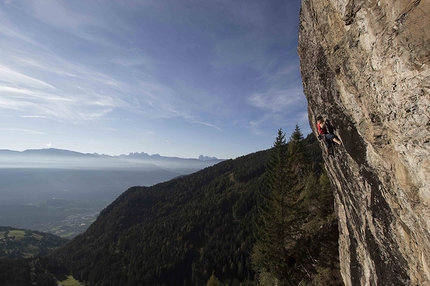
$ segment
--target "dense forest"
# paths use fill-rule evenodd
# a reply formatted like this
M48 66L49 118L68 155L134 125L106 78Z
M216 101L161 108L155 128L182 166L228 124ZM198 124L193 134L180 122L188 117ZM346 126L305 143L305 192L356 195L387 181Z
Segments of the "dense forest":
M56 286L57 284L54 275L51 273L56 273L57 278L60 274L68 271L63 268L59 268L57 264L55 269L53 266L53 260L46 257L35 257L26 259L22 258L17 259L3 258L0 259L0 285L15 286L27 286L31 285L44 286Z
M19 229L11 227L0 226L0 285L15 286L37 285L41 286L50 285L57 285L52 274L47 266L51 261L50 259L42 258L69 240L51 234L24 229ZM50 270L58 270L52 268Z
M178 178L149 187L132 187L126 191L100 213L97 219L86 231L61 247L52 254L26 264L38 269L40 279L47 279L45 273L71 275L86 285L299 285L341 285L339 272L337 224L333 208L333 196L328 179L322 168L322 154L313 133L304 139L298 126L287 143L281 129L272 148L223 162L190 175Z

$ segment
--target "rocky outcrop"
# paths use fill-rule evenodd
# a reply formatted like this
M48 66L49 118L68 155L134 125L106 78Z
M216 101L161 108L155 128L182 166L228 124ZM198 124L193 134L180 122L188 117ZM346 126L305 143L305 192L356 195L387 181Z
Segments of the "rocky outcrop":
M302 0L300 19L299 51L304 92L308 100L309 121L315 132L315 116L321 115L329 119L335 128L335 132L343 142L343 146L335 147L335 155L325 157L325 164L335 189L336 207L339 218L341 270L345 285L430 285L430 68L430 0L404 0L400 1L382 0Z

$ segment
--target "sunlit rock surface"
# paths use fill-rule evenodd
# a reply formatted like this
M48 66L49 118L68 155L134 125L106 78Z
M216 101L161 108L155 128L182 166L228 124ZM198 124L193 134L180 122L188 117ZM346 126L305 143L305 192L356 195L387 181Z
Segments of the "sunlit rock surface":
M335 147L335 156L325 158L325 163L336 190L336 205L339 218L341 271L346 285L430 285L430 68L430 0L416 0L366 0L303 0L300 18L299 50L304 91L309 103L309 119L315 132L315 116L320 115L328 118L336 128L335 132L343 142L343 146Z

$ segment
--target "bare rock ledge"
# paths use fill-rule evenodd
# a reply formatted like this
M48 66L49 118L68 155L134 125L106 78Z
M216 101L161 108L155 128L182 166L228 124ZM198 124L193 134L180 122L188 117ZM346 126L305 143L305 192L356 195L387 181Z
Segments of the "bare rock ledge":
M325 165L335 189L335 203L339 219L341 271L345 285L430 285L430 68L430 0L302 0L298 50L301 60L301 69L304 91L308 100L309 120L315 133L315 116L321 115L329 119L336 128L336 132L344 145L335 147L335 155L325 157Z

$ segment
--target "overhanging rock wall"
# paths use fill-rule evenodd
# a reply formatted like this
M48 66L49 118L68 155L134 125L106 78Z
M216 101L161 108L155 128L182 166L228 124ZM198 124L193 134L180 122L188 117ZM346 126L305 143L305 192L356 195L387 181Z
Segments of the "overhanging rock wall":
M300 18L299 51L304 92L308 100L310 123L315 132L315 116L321 115L329 119L336 128L335 132L343 142L343 146L335 147L335 157L325 157L325 164L332 182L336 189L336 206L339 219L341 272L346 285L430 285L430 46L430 0L349 0L303 0Z

